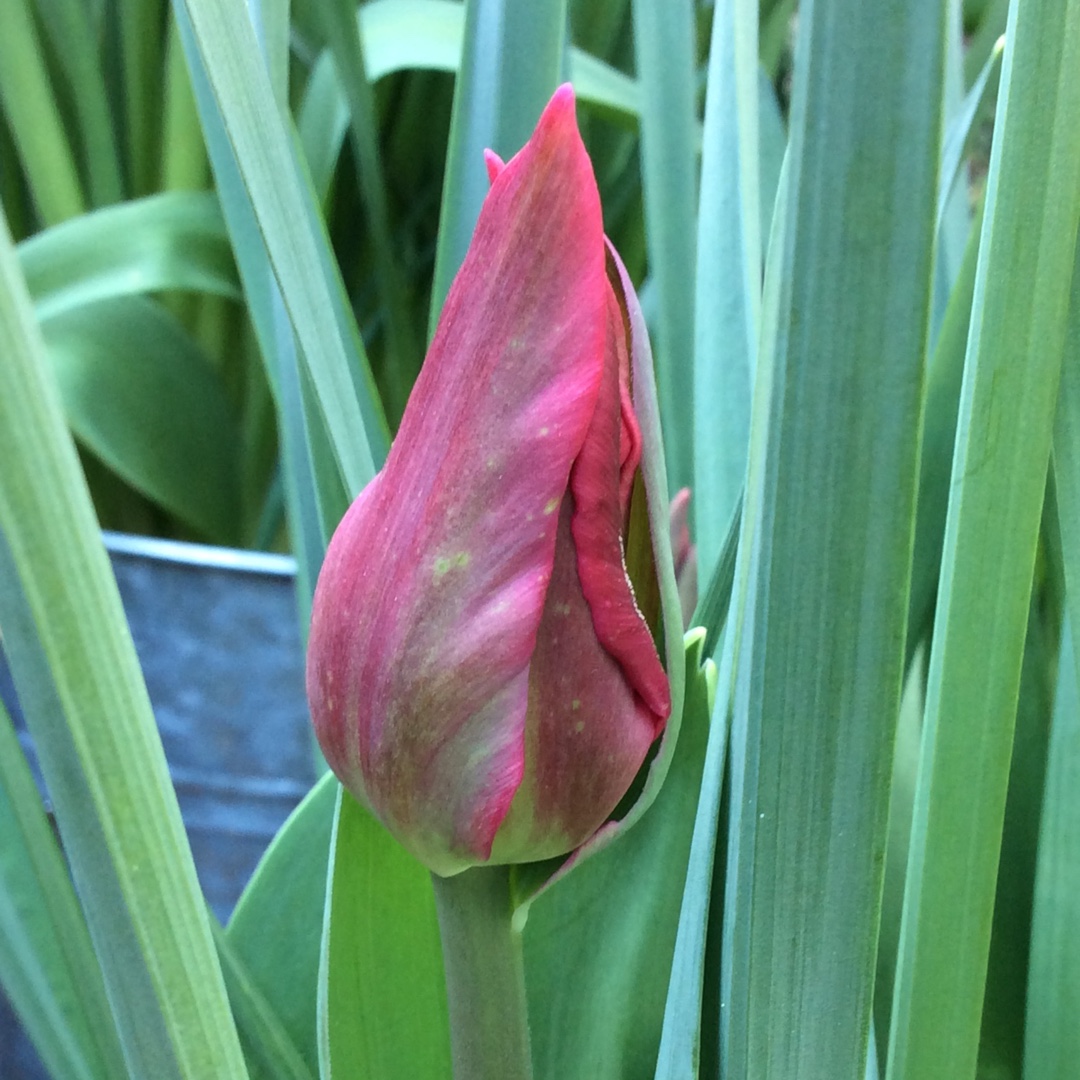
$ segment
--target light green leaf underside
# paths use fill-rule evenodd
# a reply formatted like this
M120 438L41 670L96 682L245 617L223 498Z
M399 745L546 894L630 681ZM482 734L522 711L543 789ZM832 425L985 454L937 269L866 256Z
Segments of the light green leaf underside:
M428 872L347 792L339 795L333 840L319 989L320 1064L324 1078L377 1077L381 1080L451 1080L448 1015L441 949L433 892Z
M264 855L239 900L226 929L227 942L245 966L247 975L271 1007L311 1073L318 1074L316 1011L319 963L331 838L338 791L337 779L327 772L286 821Z
M19 245L19 256L39 321L44 322L86 304L127 295L170 290L193 290L239 299L239 288L228 240L216 197L209 193L179 192L148 197L89 213L43 231Z

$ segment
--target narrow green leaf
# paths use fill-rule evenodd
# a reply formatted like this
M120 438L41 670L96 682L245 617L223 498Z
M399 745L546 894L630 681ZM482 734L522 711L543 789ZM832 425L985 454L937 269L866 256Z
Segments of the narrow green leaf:
M123 479L215 542L228 545L239 543L239 428L219 375L180 323L161 306L143 297L129 297L77 307L53 318L42 329L68 419L75 436Z
M212 920L216 946L238 1031L250 1062L254 1064L258 1075L269 1080L312 1080L318 1074L308 1067L273 1008L254 981L223 930Z
M209 168L205 146L199 123L198 111L175 17L170 15L165 51L165 88L163 105L161 175L160 188L164 191L202 191L209 183Z
M697 200L694 21L692 0L633 0L635 53L643 102L641 122L641 167L645 206L645 223L651 275L656 284L658 299L655 348L662 425L668 450L669 480L674 490L687 486L694 488L694 419L695 288ZM746 138L746 105L739 101L741 137ZM742 198L754 198L743 189Z
M1080 919L1080 698L1077 691L1077 644L1070 631L1071 614L1063 631L1037 859L1031 941L1031 953L1026 1005L1026 1032L1023 1069L1024 1080L1058 1080L1071 1074L1080 1054L1080 1030L1076 1023L1076 1004L1080 997L1080 938L1075 931Z
M1037 860L1031 936L1031 955L1027 990L1024 1080L1050 1080L1067 1075L1080 1057L1080 1030L1075 1023L1076 1002L1080 1000L1080 938L1075 931L1080 922L1080 703L1076 681L1080 668L1080 641L1072 633L1080 618L1080 269L1080 239L1073 272L1060 391L1053 438L1053 462L1058 507L1067 614L1061 640L1058 681L1052 725Z
M364 47L361 39L354 0L320 0L317 4L339 81L343 86L351 120L350 130L374 261L376 283L385 317L388 355L386 363L395 397L390 408L391 416L400 417L421 359L419 335L414 332L403 272L396 256L382 156L378 139L378 122L373 91L367 73Z
M217 199L212 194L187 192L157 195L89 213L48 229L22 242L17 250L39 321L45 322L81 306L105 299L164 290L194 290L239 299L236 272Z
M162 77L163 40L166 23L166 5L160 0L116 0L122 82L122 114L124 118L125 143L131 192L136 196L147 195L156 189L158 178Z
M121 161L108 98L108 94L90 6L77 0L37 0L37 9L50 44L59 61L59 68L69 90L69 99L78 121L81 156L85 160L90 202L96 206L119 202L123 192Z
M758 62L756 0L725 0L714 7L702 156L701 202L698 219L694 357L693 438L695 487L692 501L699 572L707 582L716 566L745 477L749 435L751 385L756 361L762 264L760 225Z
M447 292L467 250L480 209L489 185L483 153L488 148L506 158L519 150L528 139L546 103L563 77L565 60L566 0L535 0L527 5L506 0L467 0L463 44L455 87L452 119L445 173L428 330L432 336Z
M381 1080L449 1080L451 1074L448 1017L441 948L432 887L428 872L348 793L340 792L335 819L320 974L319 1001L320 1063L323 1077L377 1077Z
M5 222L0 220L0 417L0 457L4 462L4 481L0 489L0 609L6 648L98 955L130 1075L138 1080L246 1075L185 833L135 652L46 357Z
M347 490L355 496L377 470L371 439L377 447L380 433L367 422L358 395L361 383L370 383L370 372L354 374L345 343L348 338L359 364L367 368L358 334L342 334L343 303L340 284L311 196L298 167L294 146L283 124L246 9L223 0L185 0L176 8L182 31L187 20L217 104L305 362L312 379Z
M893 0L870 8L856 0L815 0L801 9L791 114L786 211L780 248L769 252L779 290L765 307L751 438L764 441L764 455L747 487L745 514L758 530L744 558L750 589L735 661L720 1067L726 1077L861 1077L867 1061L893 741L900 696L932 260L944 53L944 7L935 0Z
M0 100L42 223L50 225L81 213L84 208L84 198L73 152L64 129L30 8L30 0L15 0L4 8L4 31L0 36Z
M270 1006L313 1075L318 1071L316 1004L318 992L320 955L331 839L339 786L333 775L327 772L284 824L261 860L238 902L225 932L230 946L245 966L247 975Z
M1001 832L1024 636L1060 370L1080 206L1080 146L1073 123L1080 107L1080 2L1035 2L1011 5L960 408L928 685L923 751L912 834L888 1065L888 1080L931 1080L974 1075Z
M103 1080L124 1074L124 1067L102 981L85 922L60 851L43 810L39 794L6 711L0 701L0 977L26 1031L52 1075L81 1080Z

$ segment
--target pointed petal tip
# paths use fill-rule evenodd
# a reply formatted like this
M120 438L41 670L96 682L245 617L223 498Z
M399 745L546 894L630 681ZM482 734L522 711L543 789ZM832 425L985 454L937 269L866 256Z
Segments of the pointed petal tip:
M498 176L505 167L505 163L501 157L491 149L485 149L484 154L484 158L488 176L489 184L493 184Z

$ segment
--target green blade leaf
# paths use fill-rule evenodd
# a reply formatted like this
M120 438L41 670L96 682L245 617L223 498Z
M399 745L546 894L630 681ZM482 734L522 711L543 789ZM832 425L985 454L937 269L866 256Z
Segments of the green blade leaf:
M299 170L294 145L282 121L247 11L224 0L185 0L176 8L183 33L187 21L205 70L276 277L325 421L346 488L354 497L375 474L376 460L372 447L378 448L381 432L371 424L371 409L366 417L357 392L371 384L358 334L346 315L340 284L311 193ZM345 341L352 345L354 363L350 362ZM353 374L358 363L364 370Z
M45 58L28 0L16 0L5 9L4 33L0 35L0 101L41 219L47 226L75 216L84 210L84 198L73 153L65 132L46 66Z
M451 283L464 258L489 183L483 153L487 148L506 158L518 151L529 138L544 106L563 77L565 48L566 0L535 0L527 5L503 0L470 0L466 6L463 46L456 80L429 319L429 338L434 332L438 316Z
M1080 145L1073 124L1080 106L1080 1L1025 3L1011 6L960 407L928 685L922 761L915 807L888 1062L888 1080L928 1080L974 1075L1001 833L1026 621L1060 370L1080 205Z
M662 424L668 449L669 479L673 490L694 485L694 283L697 192L697 136L694 91L695 66L693 6L690 0L633 0L635 53L642 93L641 146L646 234L651 272L658 294L655 347Z
M772 300L768 278L752 430L751 473L744 512L754 531L741 558L750 585L735 659L721 1033L721 1072L733 1076L861 1076L867 1064L892 748L899 703L931 276L944 52L944 7L934 0L867 6L854 0L816 0L801 10L786 182L786 218L769 258L778 288Z
M44 812L37 789L6 711L0 702L0 973L8 996L49 1072L76 1080L103 1080L124 1074L123 1060L88 931L62 856Z
M1080 668L1080 643L1070 628L1080 624L1080 341L1080 239L1074 266L1059 397L1053 439L1053 467L1057 499L1067 615L1061 638L1057 692L1052 723L1038 848L1032 921L1023 1073L1027 1080L1048 1080L1068 1074L1080 1056L1080 1034L1074 1021L1073 1003L1080 998L1080 939L1074 931L1080 920L1080 705L1076 679Z
M335 821L320 973L319 1008L320 1062L323 1076L377 1077L381 1080L449 1080L451 1070L448 1017L441 948L431 881L427 871L397 843L375 818L348 794L340 792Z
M97 953L130 1075L138 1080L246 1075L189 848L144 683L70 436L5 222L0 219L0 417L0 457L5 463L0 493L0 624L4 625L5 644Z
M327 772L289 817L265 853L238 902L225 932L229 945L246 968L247 975L271 1007L312 1074L318 1073L316 1006L330 847L339 786L335 778Z
M698 218L694 361L694 470L697 481L692 500L699 571L703 580L709 580L719 559L732 514L744 482L749 438L750 394L756 360L762 260L760 225L757 22L753 0L726 0L714 7L702 159L701 204Z

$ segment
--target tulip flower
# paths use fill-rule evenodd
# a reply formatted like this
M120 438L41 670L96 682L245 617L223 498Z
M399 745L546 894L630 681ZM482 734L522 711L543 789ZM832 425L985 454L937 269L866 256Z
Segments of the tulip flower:
M572 89L558 89L526 146L506 164L488 153L489 188L468 253L448 295L437 329L384 468L356 499L331 540L315 593L306 681L315 728L327 761L340 779L427 866L444 877L480 864L534 861L572 852L597 832L626 794L671 711L668 680L626 570L624 541L642 442L631 398L627 316L611 283L597 185L576 125Z

